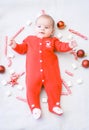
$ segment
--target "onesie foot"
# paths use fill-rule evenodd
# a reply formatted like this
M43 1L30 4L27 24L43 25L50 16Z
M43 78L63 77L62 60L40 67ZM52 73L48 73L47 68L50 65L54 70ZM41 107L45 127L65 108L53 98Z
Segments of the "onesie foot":
M41 116L41 110L38 108L34 108L32 112L34 120L35 119L39 119Z
M51 112L57 115L61 116L63 113L63 111L60 107L57 106L53 107L53 108Z

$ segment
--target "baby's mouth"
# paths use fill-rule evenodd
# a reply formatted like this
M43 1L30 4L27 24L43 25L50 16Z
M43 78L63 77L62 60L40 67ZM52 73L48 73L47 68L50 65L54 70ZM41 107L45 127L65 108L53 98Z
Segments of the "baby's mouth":
M40 34L44 34L44 32L40 32Z

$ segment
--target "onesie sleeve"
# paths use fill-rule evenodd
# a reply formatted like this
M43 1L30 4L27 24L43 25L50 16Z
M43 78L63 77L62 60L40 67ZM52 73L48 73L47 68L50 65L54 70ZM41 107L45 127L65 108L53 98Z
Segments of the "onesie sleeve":
M55 51L63 52L67 52L73 49L74 48L71 48L69 47L69 43L67 42L63 42L56 38L54 38L54 47Z
M21 44L16 43L16 47L12 49L15 51L20 54L25 54L27 52L28 44L27 46L28 38L26 38L26 40L25 38Z

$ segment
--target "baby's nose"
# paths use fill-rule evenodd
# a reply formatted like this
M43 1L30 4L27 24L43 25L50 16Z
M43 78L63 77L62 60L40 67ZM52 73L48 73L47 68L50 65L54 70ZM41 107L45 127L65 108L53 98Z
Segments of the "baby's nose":
M41 29L42 30L44 30L43 26Z
M41 26L41 30L44 30L45 29L44 26Z

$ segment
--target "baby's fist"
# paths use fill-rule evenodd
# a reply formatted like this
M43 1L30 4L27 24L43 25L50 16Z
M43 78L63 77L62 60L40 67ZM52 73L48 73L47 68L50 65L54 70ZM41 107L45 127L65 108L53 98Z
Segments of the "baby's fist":
M16 44L15 40L11 39L10 39L8 43L8 45L12 47L13 48L15 48Z
M77 44L75 40L71 41L69 44L70 48L73 48L77 47Z

